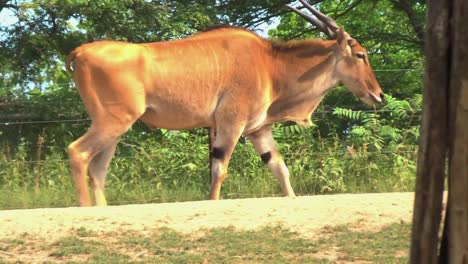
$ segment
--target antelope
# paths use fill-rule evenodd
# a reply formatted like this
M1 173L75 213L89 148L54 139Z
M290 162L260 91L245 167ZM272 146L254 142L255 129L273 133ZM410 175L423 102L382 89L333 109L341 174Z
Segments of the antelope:
M369 105L380 103L383 98L383 93L370 65L366 50L342 28L338 27L335 21L316 10L304 0L299 0L314 16L309 15L293 7L288 7L303 17L329 36L332 40L298 40L279 43L266 40L248 30L235 27L218 27L181 40L138 44L114 41L100 41L81 45L71 52L66 61L66 69L73 74L77 89L92 122L88 132L68 146L71 168L80 206L91 206L92 202L88 187L88 177L94 193L95 206L107 206L104 192L105 176L119 138L139 119L151 129L162 128L172 130L180 130L206 127L217 133L212 142L211 186L209 198L215 200L219 199L221 185L227 174L228 163L238 139L243 135L251 141L256 151L278 181L285 196L294 197L289 172L277 148L272 135L272 124L285 121L293 121L300 125L308 125L312 114L328 90L341 83L356 96Z

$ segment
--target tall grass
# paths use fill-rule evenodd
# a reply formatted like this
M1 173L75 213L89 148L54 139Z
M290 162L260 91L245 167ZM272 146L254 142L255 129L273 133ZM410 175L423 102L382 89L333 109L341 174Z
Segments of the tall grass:
M110 204L118 204L198 200L205 199L209 191L210 180L208 161L207 137L204 130L192 132L164 132L160 135L156 136L135 131L124 137L118 148L107 175L106 192ZM291 172L293 187L298 195L351 192L381 192L413 190L415 169L415 146L409 147L402 153L382 150L371 152L365 146L355 147L346 147L344 143L335 138L321 139L314 136L312 130L305 130L286 136L276 134L279 147ZM34 152L34 148L25 143L19 144L16 150L0 154L0 209L21 208L75 206L77 202L67 158L64 151L65 146L48 146L46 141L45 146L46 150L40 160L34 160L29 153ZM279 185L255 152L251 143L246 140L240 140L231 159L228 175L223 185L221 195L225 199L282 195Z

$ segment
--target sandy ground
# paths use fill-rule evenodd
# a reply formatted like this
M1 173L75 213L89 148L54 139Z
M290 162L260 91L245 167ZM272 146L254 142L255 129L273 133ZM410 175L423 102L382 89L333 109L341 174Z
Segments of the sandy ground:
M411 222L414 193L383 193L381 194L345 194L335 195L305 196L294 198L266 198L191 202L156 204L133 205L85 208L55 208L24 210L12 210L0 211L0 238L14 238L25 234L44 238L50 241L72 234L77 228L84 228L99 233L127 230L145 232L161 227L167 227L180 232L195 234L200 230L219 227L233 226L240 229L256 229L264 226L280 224L307 237L315 237L322 227L348 224L357 229L375 231L393 222Z

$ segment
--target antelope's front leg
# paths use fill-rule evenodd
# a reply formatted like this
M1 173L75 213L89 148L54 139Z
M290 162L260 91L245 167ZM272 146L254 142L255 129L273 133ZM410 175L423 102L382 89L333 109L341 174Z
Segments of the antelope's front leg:
M222 183L227 175L227 170L232 153L237 142L243 130L243 125L242 127L230 126L224 126L216 129L216 136L214 141L212 150L211 155L211 188L209 198L212 200L218 200L220 195L220 191Z
M276 146L272 133L272 126L265 126L259 130L247 136L249 140L253 143L255 149L260 156L262 160L266 163L272 173L275 177L280 183L282 191L285 196L291 197L295 197L294 191L290 183L290 176L289 171L285 164L283 159L280 154Z

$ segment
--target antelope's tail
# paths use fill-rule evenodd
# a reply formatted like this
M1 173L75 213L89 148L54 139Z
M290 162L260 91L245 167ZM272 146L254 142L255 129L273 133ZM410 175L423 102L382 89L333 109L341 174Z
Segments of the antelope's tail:
M66 60L66 65L65 65L67 72L73 72L73 68L74 60L77 54L77 49L75 49L69 54Z

